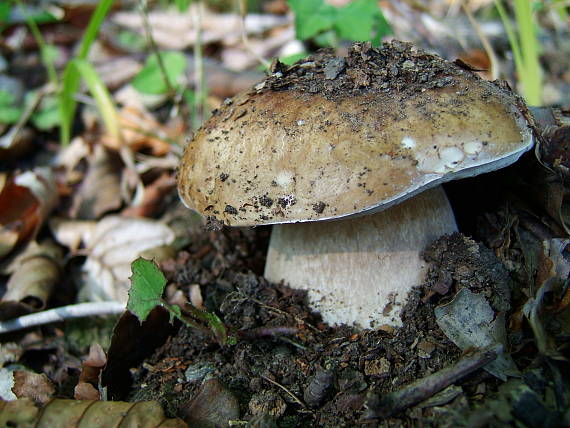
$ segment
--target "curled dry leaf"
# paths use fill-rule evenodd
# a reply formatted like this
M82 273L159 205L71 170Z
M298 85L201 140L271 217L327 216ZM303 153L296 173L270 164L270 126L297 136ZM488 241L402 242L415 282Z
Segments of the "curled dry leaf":
M27 171L16 176L1 174L0 179L0 257L7 255L18 245L34 238L49 213L57 201L58 196L54 177L50 168L38 168L33 171Z
M62 249L50 240L46 240L40 243L34 241L30 242L22 254L18 255L9 266L7 272L12 274L9 279L6 286L6 292L2 298L2 301L7 301L20 302L38 310L43 309L54 288L60 280L63 256Z
M122 211L123 216L144 217L153 217L159 210L166 194L167 196L172 189L176 187L176 179L171 173L165 172L155 180L144 188L144 194L142 203L129 207Z
M74 253L78 250L81 244L89 241L90 236L94 233L97 223L96 221L82 220L69 220L58 217L52 217L49 222L49 227L51 232L59 243L66 246Z
M187 427L182 420L166 418L162 409L158 403L151 401L133 403L121 402L110 402L86 400L81 401L64 399L54 399L41 409L36 408L33 402L28 399L20 399L16 401L0 402L0 426L16 426L22 428L41 426L50 427L66 427L70 428L82 426L118 426L146 428L159 427L164 428Z
M548 328L549 324L555 317L559 318L555 323L564 330L570 330L567 310L570 300L567 283L570 272L570 259L568 252L570 240L566 239L553 239L543 241L543 246L536 277L536 295L530 298L522 309L532 328L538 348L541 353L555 359L565 359L557 347L552 331L557 331Z
M82 298L89 301L106 300L113 300L121 302L127 302L130 284L128 279L131 274L130 265L143 252L152 248L171 244L175 238L174 233L167 225L147 219L131 218L116 216L108 216L98 222L93 234L87 243L88 257L83 269L86 274L86 281L81 293Z
M79 190L74 196L71 215L75 218L86 219L97 219L107 212L118 209L122 205L120 184L123 165L118 156L111 152L101 145L96 145L93 152L88 159L88 171L82 182Z

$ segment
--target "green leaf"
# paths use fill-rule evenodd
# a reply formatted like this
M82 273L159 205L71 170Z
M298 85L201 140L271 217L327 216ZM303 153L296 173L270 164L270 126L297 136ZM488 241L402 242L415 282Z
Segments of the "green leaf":
M297 39L305 40L314 36L323 31L331 29L335 23L336 9L332 6L324 3L323 0L288 0L289 5L295 14L295 27Z
M47 131L61 124L61 117L60 112L59 99L55 97L44 97L39 107L39 110L32 115L31 120L34 126L40 130Z
M4 90L0 89L0 106L11 106L15 101L15 97L11 92Z
M188 8L192 2L192 0L174 0L174 2L179 11L179 12L183 12L187 11Z
M72 62L79 72L86 84L97 105L108 132L113 138L118 140L120 137L118 116L111 96L94 67L87 60L75 59Z
M164 79L165 77L160 68L156 54L153 54L148 57L145 65L141 71L136 75L132 82L133 87L142 93L155 94L163 94L168 92L168 85ZM160 54L163 62L167 77L172 87L178 87L178 80L186 68L187 62L185 56L179 52L161 52Z
M75 112L76 104L74 97L79 88L80 78L79 71L72 61L67 64L64 71L62 88L60 92L60 103L59 101L61 120L61 138L63 146L69 144L71 137L71 126ZM113 0L101 0L93 13L80 45L79 51L77 58L81 60L86 60L88 54L91 46L105 17L113 4Z
M141 323L145 321L151 311L157 306L161 304L161 298L167 281L163 274L153 262L142 258L137 258L131 265L132 274L131 278L131 287L129 291L129 297L127 305L127 309L137 317Z
M357 0L350 3L346 6L338 10L337 18L335 22L335 27L340 38L355 41L365 41L370 40L372 33L373 26L376 16L379 11L376 0Z
M8 91L4 90L0 90L0 124L12 124L17 122L23 112L23 108L22 108L13 104L16 102L14 95Z
M23 109L18 107L12 106L0 106L0 124L12 124L17 122L23 112Z

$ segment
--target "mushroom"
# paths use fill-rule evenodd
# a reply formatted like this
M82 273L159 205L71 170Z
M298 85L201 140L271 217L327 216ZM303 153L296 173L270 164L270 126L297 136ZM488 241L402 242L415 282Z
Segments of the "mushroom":
M264 276L273 281L283 280L293 287L307 289L310 303L329 324L355 324L365 327L400 324L399 313L412 287L421 284L425 270L420 251L434 238L457 230L453 213L440 183L477 175L508 166L532 147L533 141L523 102L503 84L483 81L467 67L412 48L410 44L394 41L376 49L365 43L354 44L346 58L337 58L330 52L320 52L289 67L274 62L270 75L253 89L226 101L197 133L186 149L179 172L179 193L184 203L213 221L232 226L273 225Z

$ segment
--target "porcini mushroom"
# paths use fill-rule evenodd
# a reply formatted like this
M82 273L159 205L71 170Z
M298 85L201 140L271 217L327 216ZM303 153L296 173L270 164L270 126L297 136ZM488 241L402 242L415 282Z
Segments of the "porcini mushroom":
M275 225L272 232L265 274L272 281L284 280L295 288L308 289L310 302L330 324L355 324L365 327L400 324L398 313L412 287L420 284L425 270L420 254L430 240L456 229L453 213L439 183L503 168L517 160L533 143L522 102L506 86L482 80L467 68L415 49L406 43L393 42L374 49L368 44L355 44L346 58L340 58L324 51L288 67L276 63L270 76L251 90L225 102L201 128L186 149L179 172L179 193L185 205L229 226Z

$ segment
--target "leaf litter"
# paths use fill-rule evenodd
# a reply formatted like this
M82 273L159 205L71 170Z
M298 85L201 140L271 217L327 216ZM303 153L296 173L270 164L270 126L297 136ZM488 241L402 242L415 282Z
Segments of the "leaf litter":
M568 422L568 389L566 353L570 331L570 295L567 284L567 223L567 133L557 130L555 145L539 147L543 165L519 168L514 181L533 202L521 203L524 198L504 198L508 206L493 205L481 198L468 217L482 228L462 228L493 251L461 235L442 238L425 252L432 268L425 284L415 291L403 312L404 328L361 331L348 327L330 328L306 308L304 295L281 284L268 284L261 276L268 229L207 231L192 226L188 248L160 264L169 280L164 298L174 303L192 301L219 315L226 325L242 333L237 345L220 347L213 335L170 323L168 313L152 311L142 326L136 317L125 314L117 326L102 379L113 399L151 398L163 403L170 416L178 415L193 425L234 423L255 426L349 426L364 422L363 418L387 415L389 424L461 426L494 425L558 426ZM133 215L159 215L164 208L160 193L172 199L167 178L172 179L172 161L165 168L154 155L163 155L168 148L162 138L184 135L186 129L155 122L140 101L135 110L125 107L120 118L137 129L123 135L133 151L127 167L135 165L146 187L155 182L157 169L170 171L141 209L123 163L100 165L114 175L110 193L98 195L97 180L76 193L77 186L90 174L97 175L92 153L100 138L98 119L90 119L87 107L82 117L87 130L66 162L66 175L57 170L57 191L65 200L58 216L66 213L67 196L74 195L83 216L98 219L109 211ZM76 356L86 351L85 343L71 353L62 338L71 339L71 332L55 325L20 336L4 336L17 342L4 345L0 354L12 395L15 362L46 373L57 390L47 396L73 397L73 389L80 381L81 363ZM450 308L468 293L489 317L480 320L480 345L501 343L520 370L521 377L508 377L509 372L498 370L507 380L504 384L476 366L496 351L475 351L437 323L437 308ZM31 241L48 215L41 208L52 206L49 198L11 199L0 206L22 208L25 229L2 228L9 240L6 253ZM96 256L108 252L107 234L99 233L100 250L92 241L94 223L84 224L74 233L64 228L52 228L59 242L72 250L72 261L65 259L65 273L82 263L81 255ZM241 75L218 71L216 62L206 59L207 78L217 96L228 96L260 79L259 74ZM253 55L234 43L239 33L227 37L219 32L222 17L208 16L216 24L211 34L223 47L220 56L225 63L251 64ZM194 35L189 15L183 18L184 39L167 18L160 44L187 43ZM106 259L98 277L112 277L118 264L128 265L143 250L142 242L127 258ZM108 74L110 86L123 85L143 64L132 60L121 78L117 62ZM41 295L40 301L67 302L75 297L66 274L56 295ZM39 411L28 401L15 401L18 415L33 421ZM126 268L111 285L102 285L111 295L128 287ZM26 139L18 151L26 152L38 134L26 128L16 136ZM273 40L254 40L253 44L266 56L278 47ZM55 401L43 412L53 416L61 409L80 403ZM23 309L2 301L2 318L18 315ZM188 224L181 222L165 234L169 239L182 229L188 242ZM105 135L104 142L116 158L122 145ZM120 419L127 407L119 403L105 408ZM343 65L331 63L325 74L332 80ZM98 393L96 376L90 376L86 394ZM251 31L259 34L276 24L259 23ZM292 40L292 32L280 33L280 45ZM489 191L488 182L507 174L484 178L480 187ZM157 406L143 411L144 416L161 414ZM382 405L403 397L398 406L390 405L386 414ZM77 38L78 34L59 30L55 35ZM116 35L110 33L107 42L117 49ZM503 306L509 289L511 308ZM136 229L141 242L149 237ZM464 324L457 328L465 339ZM9 155L21 158L14 149ZM88 199L98 203L90 208Z

